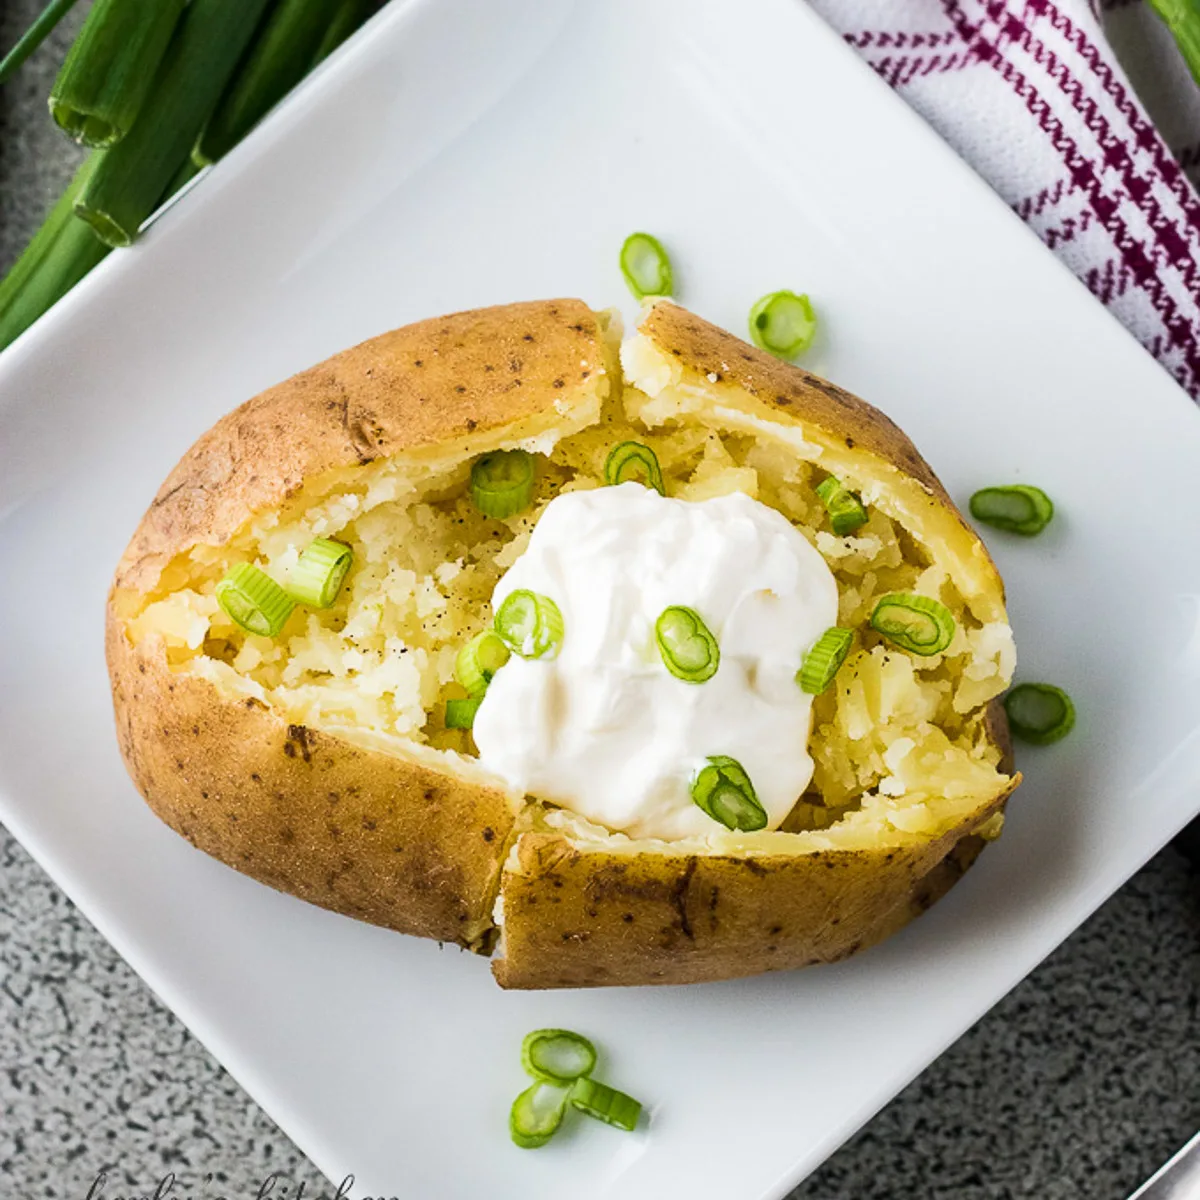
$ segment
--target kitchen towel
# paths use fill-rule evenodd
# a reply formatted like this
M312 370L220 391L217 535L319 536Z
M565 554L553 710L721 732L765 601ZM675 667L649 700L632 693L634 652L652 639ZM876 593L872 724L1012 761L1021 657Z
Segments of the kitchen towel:
M1138 0L809 0L871 66L971 164L1196 400L1200 400L1200 197L1186 172L1200 168L1200 94L1166 30Z

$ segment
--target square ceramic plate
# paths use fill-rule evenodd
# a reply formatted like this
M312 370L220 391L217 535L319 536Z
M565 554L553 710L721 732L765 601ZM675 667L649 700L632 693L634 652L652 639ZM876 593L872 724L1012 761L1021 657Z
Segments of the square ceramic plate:
M400 0L132 250L116 256L0 361L0 680L0 815L125 957L332 1180L354 1172L362 1192L413 1197L769 1197L795 1183L1024 975L1200 808L1200 489L1200 417L1181 392L964 166L796 0L542 3L537 0ZM479 959L333 916L260 886L194 851L151 816L124 776L113 737L101 642L103 598L111 570L147 502L176 458L217 416L266 385L369 335L429 314L521 298L579 294L598 307L624 299L616 248L636 228L655 230L675 253L682 301L738 332L755 297L784 285L811 291L824 322L810 365L883 407L909 432L959 498L985 482L1030 479L1053 493L1062 515L1036 544L989 536L1009 584L1024 677L1060 681L1079 699L1079 730L1057 749L1027 754L1007 833L942 905L894 941L843 965L705 987L538 994L502 994ZM535 1155L507 1143L506 1106L523 1083L516 1052L523 1032L548 1023L587 1031L605 1047L605 1077L649 1102L649 1128L628 1137L589 1123Z

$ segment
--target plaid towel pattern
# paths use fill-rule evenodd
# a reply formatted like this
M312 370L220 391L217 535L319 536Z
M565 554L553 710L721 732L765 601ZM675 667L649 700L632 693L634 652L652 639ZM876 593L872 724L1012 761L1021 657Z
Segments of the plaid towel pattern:
M974 167L1181 384L1200 401L1200 199L1186 169L1200 166L1200 96L1165 31L1137 0L829 0L809 0L815 9ZM1160 121L1160 133L1113 50L1105 28L1129 46L1124 57ZM1176 141L1174 153L1163 134Z

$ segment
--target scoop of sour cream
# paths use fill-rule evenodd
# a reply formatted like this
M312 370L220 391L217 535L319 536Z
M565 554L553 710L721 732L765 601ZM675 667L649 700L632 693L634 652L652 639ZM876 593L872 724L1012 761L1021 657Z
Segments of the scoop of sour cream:
M710 756L732 756L747 772L772 829L778 826L810 782L814 766L807 750L813 701L794 681L804 653L838 617L837 583L821 556L782 514L740 493L695 503L665 497L636 483L563 494L546 505L526 549L494 588L495 611L513 590L526 589L551 597L563 614L564 636L556 658L512 660L497 673L475 717L474 734L482 763L512 786L631 836L670 839L721 832L724 827L694 803L689 785ZM704 683L690 683L670 673L655 640L655 621L668 606L684 606L697 612L720 645L719 670Z

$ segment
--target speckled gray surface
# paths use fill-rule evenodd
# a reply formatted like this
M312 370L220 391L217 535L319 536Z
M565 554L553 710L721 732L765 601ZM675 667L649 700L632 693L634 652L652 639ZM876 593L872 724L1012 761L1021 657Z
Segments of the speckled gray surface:
M996 1200L1007 1198L1121 1200L1200 1125L1200 875L1177 850L1160 854L1071 939L801 1187L791 1200ZM168 1171L178 1178L175 1197L252 1199L272 1172L292 1198L303 1179L310 1197L332 1195L316 1171L160 1003L0 827L0 1198L83 1200L100 1171L108 1175L105 1197L151 1194ZM75 154L51 129L43 102L70 25L0 96L0 265L8 265L69 173ZM0 6L0 45L9 45L42 0L5 0Z

